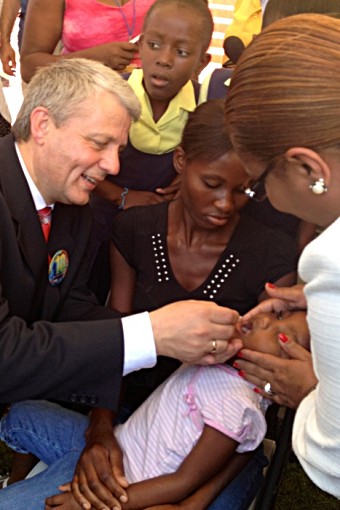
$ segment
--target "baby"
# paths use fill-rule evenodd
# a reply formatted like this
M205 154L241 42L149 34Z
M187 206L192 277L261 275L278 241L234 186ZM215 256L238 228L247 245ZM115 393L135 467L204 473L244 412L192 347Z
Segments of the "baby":
M263 440L266 431L265 412L270 402L256 392L254 386L238 376L238 371L228 365L195 366L183 365L164 382L133 414L125 424L116 426L114 430L115 436L123 453L125 475L130 485L125 489L121 488L116 495L123 510L134 509L175 502L183 499L213 477L225 466L235 453L254 450ZM8 415L1 422L0 437L16 450L31 452L49 465L48 469L38 476L46 478L55 461L60 466L62 454L69 463L69 451L74 453L74 467L78 457L84 446L84 435L88 424L87 418L50 403L29 401L13 405ZM305 312L261 313L246 323L241 321L235 325L235 337L243 339L243 347L280 356L284 355L278 341L278 334L285 334L304 347L309 348L309 337ZM49 498L47 508L58 507L65 510L82 508L70 492ZM34 478L11 485L0 492L0 506L15 500L16 490L22 490L24 484L34 484ZM63 434L58 434L58 423L63 423ZM44 509L44 494L41 493L41 509ZM41 431L36 432L41 422Z

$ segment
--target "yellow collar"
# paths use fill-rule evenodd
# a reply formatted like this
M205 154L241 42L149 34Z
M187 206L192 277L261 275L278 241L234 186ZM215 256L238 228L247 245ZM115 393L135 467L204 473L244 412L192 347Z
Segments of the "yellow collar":
M181 140L181 136L188 117L188 113L195 110L196 106L195 91L191 80L186 83L175 97L170 102L166 111L160 119L156 123L153 118L153 114L149 99L143 85L143 73L142 69L134 69L129 78L128 82L133 89L141 104L142 111L139 120L132 124L129 133L130 143L137 149L143 152L153 154L162 154L174 150Z

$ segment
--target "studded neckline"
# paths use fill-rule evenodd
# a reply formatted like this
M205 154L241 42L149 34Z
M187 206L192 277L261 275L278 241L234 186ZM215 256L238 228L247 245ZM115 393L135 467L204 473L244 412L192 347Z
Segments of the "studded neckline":
M230 253L226 254L226 250L224 250L213 268L204 282L195 289L186 292L190 293L196 293L201 290L202 296L209 299L214 300L220 289L225 285L226 281L237 267L241 261L234 254ZM166 236L159 233L151 235L151 237L155 266L157 277L157 281L159 285L165 284L170 281L170 279L174 280L178 286L182 287L176 278L171 267L168 254L168 249L166 241Z

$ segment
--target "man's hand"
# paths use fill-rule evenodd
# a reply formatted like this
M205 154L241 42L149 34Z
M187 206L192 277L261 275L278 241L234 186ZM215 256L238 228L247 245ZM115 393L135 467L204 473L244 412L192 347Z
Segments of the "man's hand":
M212 302L187 300L170 304L150 313L150 317L158 355L163 355L175 358L188 363L210 364L223 362L235 355L238 350L242 348L242 341L234 338L234 325L239 317L238 312L218 305Z

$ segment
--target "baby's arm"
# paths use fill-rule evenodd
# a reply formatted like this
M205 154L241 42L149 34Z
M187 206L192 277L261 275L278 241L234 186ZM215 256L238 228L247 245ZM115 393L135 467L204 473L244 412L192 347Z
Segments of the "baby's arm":
M239 455L235 453L238 443L215 429L205 425L202 435L196 445L175 473L165 475L130 485L127 490L129 501L125 504L120 503L124 510L134 510L165 505L180 502L179 508L197 510L202 510L208 506L210 502L214 500L227 484L231 482L249 460L253 452ZM49 497L46 509L57 507L70 509L83 508L77 504L70 494L65 494ZM107 506L102 503L96 506L92 497L93 508L101 509ZM108 505L108 500L104 498Z
M205 426L202 435L190 453L184 460L178 469L175 473L165 475L130 485L127 490L128 498L128 502L122 505L123 510L135 510L157 505L175 503L181 501L190 496L190 495L218 473L227 465L234 456L238 443L232 439L215 429L209 426Z
M230 484L239 473L243 470L254 454L254 451L253 451L240 454L235 453L231 461L227 463L219 473L200 487L195 492L185 499L178 503L172 504L159 505L148 507L144 510L204 510L216 499L226 486Z

